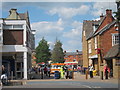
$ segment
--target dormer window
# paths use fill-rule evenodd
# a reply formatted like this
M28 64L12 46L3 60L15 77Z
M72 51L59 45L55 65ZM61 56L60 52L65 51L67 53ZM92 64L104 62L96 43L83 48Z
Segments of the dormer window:
M93 28L94 32L95 32L99 25L93 25Z
M118 31L118 24L115 24L114 26L116 31Z

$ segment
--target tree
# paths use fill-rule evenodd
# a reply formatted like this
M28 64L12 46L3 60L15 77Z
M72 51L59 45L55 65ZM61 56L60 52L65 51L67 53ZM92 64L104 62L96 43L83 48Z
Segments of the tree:
M57 62L62 63L64 62L64 55L62 47L62 43L58 40L57 39L53 49L51 58L53 62Z
M48 60L49 61L51 56L50 49L49 50L49 45L45 39L44 40L44 36L41 41L40 40L39 44L36 49L36 56L35 54L36 58L36 63L45 62L46 64Z

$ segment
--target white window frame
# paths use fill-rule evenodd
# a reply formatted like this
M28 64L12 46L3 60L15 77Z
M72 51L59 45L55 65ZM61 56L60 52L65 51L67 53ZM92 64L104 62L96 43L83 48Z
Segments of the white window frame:
M24 29L23 26L23 24L5 24L4 27L4 29ZM18 26L16 25L21 26L23 27L20 28L16 28L13 26ZM12 26L7 28L6 27L6 26Z
M92 53L92 50L91 43L88 43L88 52L91 53Z
M83 34L85 37L85 31L84 29Z
M97 37L95 37L94 39L95 43L94 41L95 47L96 50L97 48Z
M117 33L113 34L112 35L112 46L113 46L119 43L119 34Z

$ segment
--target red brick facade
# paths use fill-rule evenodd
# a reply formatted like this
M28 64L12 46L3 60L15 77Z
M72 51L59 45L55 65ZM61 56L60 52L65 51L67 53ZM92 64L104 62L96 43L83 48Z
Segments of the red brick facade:
M110 28L110 29L105 31L101 36L100 34L100 44L101 42L100 47L101 47L103 56L107 54L106 53L112 48L112 34L117 33L119 32L117 30L116 32L114 25Z

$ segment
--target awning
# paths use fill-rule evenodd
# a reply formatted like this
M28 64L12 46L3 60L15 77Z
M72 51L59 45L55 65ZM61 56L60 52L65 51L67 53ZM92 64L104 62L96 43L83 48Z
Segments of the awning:
M77 65L79 63L77 62L64 62L66 66L67 65Z
M119 44L118 45L114 45L107 53L104 57L104 59L109 59L116 58L120 57Z
M97 53L96 55L91 56L88 58L95 59L93 58L98 58L98 57Z

